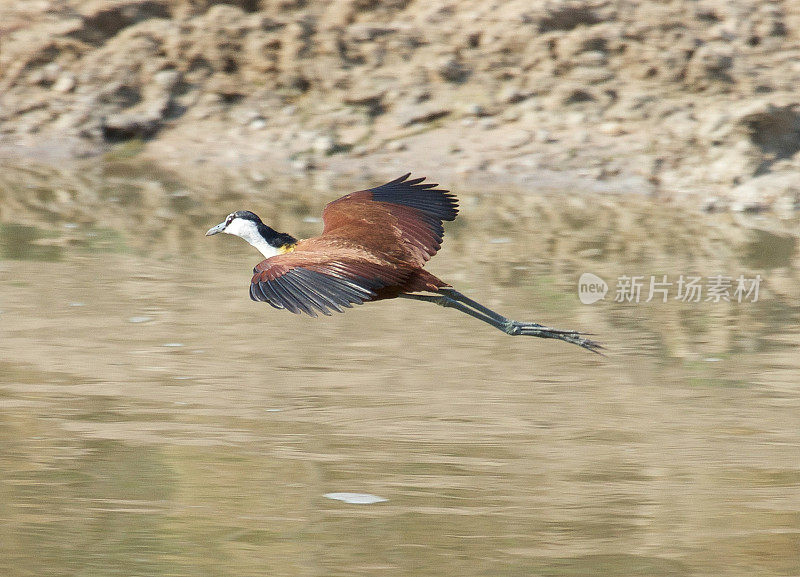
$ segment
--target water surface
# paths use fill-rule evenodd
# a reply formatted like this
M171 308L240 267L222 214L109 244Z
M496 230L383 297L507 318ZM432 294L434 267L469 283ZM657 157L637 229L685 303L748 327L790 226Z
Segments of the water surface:
M248 300L248 281L259 255L234 237L203 238L203 232L233 210L249 208L282 229L304 237L318 232L321 207L337 195L321 183L213 183L197 189L176 176L113 164L59 173L6 167L0 187L0 570L5 576L116 575L555 575L795 575L800 573L800 360L797 354L800 268L794 223L763 216L701 215L664 202L558 193L459 190L463 215L449 227L444 248L428 267L475 299L518 319L592 331L609 347L606 359L563 343L508 337L463 315L419 302L393 301L369 304L330 318L308 320ZM672 291L667 302L613 302L620 275L763 277L757 302L680 302ZM578 301L577 279L584 271L598 275L611 285L605 299L590 306ZM327 498L328 493L360 493L386 500L365 503ZM341 194L367 183L333 183Z

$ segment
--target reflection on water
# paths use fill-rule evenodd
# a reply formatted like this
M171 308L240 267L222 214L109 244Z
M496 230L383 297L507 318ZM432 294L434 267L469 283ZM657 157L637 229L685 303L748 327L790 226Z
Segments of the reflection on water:
M797 237L792 235L777 235L768 231L760 230L754 230L752 233L753 237L751 242L747 244L743 261L752 268L771 268L790 267L797 258Z
M52 236L37 227L23 225L11 222L0 225L0 256L4 259L20 259L50 261L58 260L62 253L61 247L47 244L47 239Z
M234 182L189 193L180 178L117 166L101 166L68 174L4 170L0 187L0 573L16 575L790 575L800 573L800 363L797 353L800 269L794 223L684 213L671 206L629 199L546 196L511 191L461 192L463 211L430 269L479 300L517 318L591 330L610 347L605 359L565 344L508 337L444 309L403 301L368 304L328 319L310 320L260 306L247 299L249 272L259 256L237 239L204 239L203 232L231 210L249 207L289 232L307 237L320 229L314 218L333 195L313 186L269 185L267 195ZM612 302L616 281L621 275L719 275L763 277L758 302ZM607 298L588 307L577 300L577 277L589 271L609 282ZM328 498L349 492L387 500L371 502Z

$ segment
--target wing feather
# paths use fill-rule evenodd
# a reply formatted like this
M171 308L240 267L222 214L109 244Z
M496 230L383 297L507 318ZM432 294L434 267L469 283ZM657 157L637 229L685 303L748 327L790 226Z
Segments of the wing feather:
M331 315L327 308L328 304L312 289L305 284L296 274L297 270L296 268L284 275L285 281L292 286L299 296L314 308L308 314L313 317L317 317L316 310L328 316Z
M387 202L411 207L436 217L440 220L454 220L458 212L458 205L456 197L447 190L437 189L438 184L432 183L421 184L425 179L424 177L408 180L410 173L383 185L368 190L372 193L372 200L378 202Z
M397 250L397 240L406 257L410 257L420 267L440 249L444 234L443 221L453 221L459 212L457 198L446 190L437 189L435 183L423 183L424 178L407 179L411 173L375 188L349 194L328 204L323 212L324 229L323 236L362 239L377 246L382 243L386 250Z
M333 290L326 286L324 282L320 283L316 277L304 269L299 268L292 270L294 274L303 285L305 287L316 296L320 304L325 310L325 314L330 314L330 309L339 312L343 312L341 307L351 308L352 304L346 299L344 299Z
M279 303L273 292L268 287L266 282L251 282L250 295L252 300L262 302L266 302L276 309L284 309L285 307Z
M255 267L250 289L251 299L268 302L277 308L283 308L296 314L303 313L316 318L318 312L328 315L372 299L376 296L376 290L396 281L397 275L388 270L355 261L308 262L308 255L315 256L314 251L300 251L268 258Z
M294 282L292 272L290 271L281 277L280 282L281 287L286 293L291 295L294 299L300 310L299 312L303 312L308 315L315 318L318 316L315 310L315 301L311 296ZM270 281L277 284L278 281Z
M295 294L290 290L288 290L287 283L283 280L273 279L275 280L270 280L265 283L270 290L277 302L284 306L286 309L295 314L299 314L301 312L302 308Z

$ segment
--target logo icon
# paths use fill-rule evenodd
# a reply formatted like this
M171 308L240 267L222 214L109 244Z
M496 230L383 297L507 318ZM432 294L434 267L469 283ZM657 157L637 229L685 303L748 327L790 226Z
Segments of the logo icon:
M608 285L603 279L592 273L585 272L581 275L578 282L578 295L581 303L588 305L603 299L608 291Z

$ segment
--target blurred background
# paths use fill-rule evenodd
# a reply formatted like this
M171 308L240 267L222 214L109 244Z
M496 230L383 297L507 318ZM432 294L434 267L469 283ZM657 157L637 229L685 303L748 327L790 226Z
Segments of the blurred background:
M645 575L784 576L800 574L800 257L798 253L800 190L800 5L791 1L518 1L89 0L6 0L0 4L0 570L5 575ZM302 238L319 234L323 205L343 194L385 182L410 171L458 194L462 214L447 226L444 248L427 267L469 296L513 318L591 332L609 348L604 358L563 343L508 337L463 315L414 301L375 302L323 320L302 318L248 300L249 273L261 256L239 239L202 236L232 210L251 209L273 227ZM578 281L587 272L607 284L605 298L584 305ZM758 294L735 295L737 278L759 279ZM679 298L682 281L700 278L699 299ZM712 279L722 276L732 282L724 298L713 298ZM630 277L642 277L639 297L622 289Z

